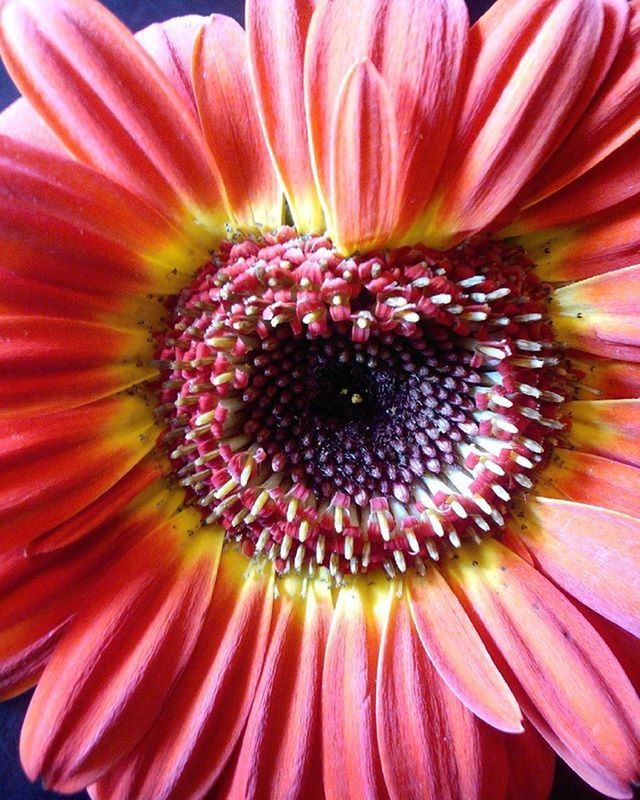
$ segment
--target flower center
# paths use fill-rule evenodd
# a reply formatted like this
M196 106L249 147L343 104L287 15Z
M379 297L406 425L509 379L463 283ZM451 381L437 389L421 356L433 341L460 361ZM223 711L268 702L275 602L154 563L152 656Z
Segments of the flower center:
M514 495L531 487L534 470L547 458L555 436L565 426L559 415L565 392L560 360L544 310L548 288L535 277L532 264L519 248L478 236L445 253L419 246L346 258L337 253L328 239L284 228L263 238L226 243L176 301L170 330L161 337L160 359L164 372L159 409L167 425L165 439L178 477L189 498L201 507L207 523L220 522L248 556L267 553L280 572L327 567L334 577L382 567L391 575L411 564L422 571L425 559L436 559L466 539L499 534Z

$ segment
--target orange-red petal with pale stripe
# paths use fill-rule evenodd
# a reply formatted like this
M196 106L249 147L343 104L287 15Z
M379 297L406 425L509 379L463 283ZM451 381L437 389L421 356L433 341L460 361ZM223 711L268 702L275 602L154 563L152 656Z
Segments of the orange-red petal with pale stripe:
M364 60L354 65L346 75L335 102L330 143L330 198L328 212L328 224L335 246L345 253L374 249L386 241L391 231L396 213L396 187L398 176L397 130L389 93L383 79L370 60Z
M536 264L536 272L543 281L560 282L579 280L605 273L636 263L640 260L640 214L636 199L632 199L585 220L516 237L514 241L525 249L528 255Z
M592 454L561 448L554 448L553 459L539 477L535 490L538 494L566 499L608 509L640 518L640 470L630 465Z
M596 355L636 362L640 361L640 327L638 323L638 303L637 288L640 283L640 266L633 266L580 281L554 290L549 308L549 315L553 323L557 339L567 345Z
M57 628L35 626L30 620L0 633L0 700L5 700L17 696L31 688L36 684L66 628L68 621L64 620Z
M48 785L62 792L74 792L92 782L135 746L157 717L174 681L187 663L201 629L212 591L222 539L222 532L201 530L190 540L186 530L198 524L199 515L189 510L176 516L140 542L106 574L93 590L90 609L76 618L60 642L39 683L25 719L21 737L21 758L27 774L33 779L41 773Z
M40 317L0 316L0 418L39 414L71 408L111 395L156 376L158 370L149 364L155 348L149 343L147 330L139 328L119 329L109 326L64 319L48 319Z
M163 713L135 751L102 779L95 788L95 796L101 800L129 800L133 795L140 800L191 800L202 797L219 776L227 763L242 733L254 696L267 648L273 600L273 570L269 564L261 575L255 569L247 574L247 562L243 555L231 549L225 549L221 557L213 595L198 642L191 658L165 705Z
M489 647L503 657L511 671L508 680L523 710L553 747L560 750L565 758L569 753L574 767L596 787L620 798L632 797L631 783L640 777L640 702L622 669L607 646L570 601L544 576L495 540L487 540L478 545L466 546L456 552L456 557L446 562L447 576L474 620Z
M579 379L573 386L573 398L577 400L590 399L615 399L636 398L640 397L640 363L633 363L594 356L590 356L585 353L573 352L569 354L571 359L571 369L579 371Z
M25 98L20 97L0 113L0 134L16 138L36 147L61 155L67 154L66 150Z
M499 0L472 28L469 41L469 72L467 93L436 193L437 208L427 238L444 243L485 227L505 209L553 150L589 100L604 66L601 45L604 14L600 0L539 0L529 3L514 3L510 0Z
M245 228L262 227L269 229L276 227L282 221L282 195L261 130L249 74L247 38L243 29L234 19L220 15L212 15L196 37L193 58L193 82L198 111L205 139L218 165L229 203L240 226Z
M640 467L640 450L637 445L640 440L640 400L604 400L600 401L573 401L565 404L563 408L570 417L569 443L576 449Z
M378 741L385 779L391 800L502 800L507 780L507 766L500 736L478 720L470 710L458 700L442 681L425 653L415 630L406 598L398 597L397 586L393 583L390 587L390 605L382 640L378 671L376 704ZM447 617L439 620L438 625L451 624Z
M491 659L485 647L455 595L437 569L430 569L425 576L412 575L407 578L405 587L413 621L423 646L434 666L451 691L474 713L491 725L501 730L512 732L522 731L522 717L516 700Z
M468 23L468 14L464 3L459 0L410 0L400 3L389 0L338 0L320 3L310 28L305 63L305 93L313 160L318 185L325 207L331 207L332 159L331 138L335 112L335 102L347 72L362 59L370 59L388 88L392 114L396 122L399 172L396 195L397 213L389 232L420 240L416 226L423 213L446 152L458 105L465 59Z
M637 98L640 86L640 4L637 0L628 3L629 17L626 29L615 59L599 91L568 137L556 151L534 179L525 198L530 203L557 191L595 166L640 131L640 116L637 109Z
M530 724L526 723L524 733L517 736L504 737L509 771L508 785L504 800L548 800L552 788L555 766L555 756L553 751Z
M388 607L387 580L371 575L355 579L350 586L341 588L337 600L328 640L322 679L322 719L324 788L328 797L355 800L385 800L388 796L384 781L376 737L375 707L377 663L382 623Z
M194 43L197 35L207 20L205 16L193 15L185 15L150 25L134 36L154 60L181 98L185 106L197 120L197 111L192 78L192 64Z
M303 597L301 578L288 578L279 587L279 596L275 601L270 642L259 684L238 752L231 786L219 795L230 800L280 800L288 797L309 800L324 800L325 795L322 787L321 686L322 667L332 612L332 601L329 586L322 580L311 581Z
M91 503L112 486L152 449L157 437L151 412L142 399L126 395L118 395L81 407L39 417L5 420L0 437L0 468L3 478L0 490L0 550L8 550L18 545L24 545L40 534L64 521Z
M45 17L39 0L5 0L0 7L0 49L6 66L19 88L59 138L79 160L99 168L206 244L223 234L227 216L215 165L205 147L200 131L177 93L131 33L108 11L95 0L49 0Z
M249 55L256 102L264 133L277 172L281 179L294 222L298 230L304 233L323 233L325 229L324 216L315 185L311 163L304 104L303 71L305 44L309 25L316 0L248 0L246 7L246 23L249 40Z
M529 497L526 504L525 516L517 532L533 555L540 570L566 591L594 610L637 636L640 635L640 583L637 578L640 571L640 519L596 506L551 498Z

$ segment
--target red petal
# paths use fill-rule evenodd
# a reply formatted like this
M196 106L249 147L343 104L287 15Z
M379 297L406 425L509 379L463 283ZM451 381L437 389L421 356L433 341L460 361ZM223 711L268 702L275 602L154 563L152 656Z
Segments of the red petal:
M544 0L515 4L510 0L499 0L472 28L469 44L470 71L467 94L447 161L448 166L438 182L443 200L430 232L441 239L484 228L505 209L539 167L549 156L588 102L603 69L603 53L600 49L603 26L602 4L597 0Z
M26 772L32 779L42 772L48 785L64 792L74 792L91 783L138 742L156 718L173 683L185 665L196 642L209 601L222 540L220 533L198 535L195 552L183 555L179 551L188 529L200 516L190 511L184 520L178 516L136 546L106 574L104 580L94 588L88 612L78 616L61 641L36 690L22 729L21 756Z
M557 289L553 292L553 302L549 309L557 339L570 346L597 355L631 361L640 361L640 327L637 320L638 308L638 290L640 286L640 265L600 275Z
M396 192L397 214L392 232L399 235L412 226L421 233L423 226L420 222L447 149L459 99L460 76L465 58L468 18L466 7L460 0L408 0L402 3L391 0L340 0L320 4L311 25L305 63L305 89L311 141L318 184L326 206L332 206L331 137L336 114L335 103L345 76L355 63L368 59L372 62L388 89L392 116L396 123L395 145L398 151L398 162L402 167ZM332 226L340 222L336 212Z
M130 33L112 14L94 0L49 0L45 17L39 0L4 0L0 14L0 47L3 59L16 84L59 138L79 160L99 168L206 243L223 234L227 218L214 165L205 148L197 125L163 74Z
M0 134L10 136L31 145L59 155L67 154L66 150L53 134L41 118L29 104L27 100L21 97L15 101L0 113Z
M527 724L522 735L505 737L505 741L509 770L509 777L507 791L504 800L548 800L553 782L555 766L555 756L553 751L538 734L531 725Z
M284 185L288 203L296 226L300 231L319 233L325 231L324 217L315 187L309 151L302 79L306 36L316 0L248 0L246 7L246 21L255 98L267 142L279 175Z
M632 363L591 356L580 352L571 354L571 367L581 373L579 383L574 391L574 399L623 399L640 397L640 363Z
M382 643L378 671L377 694L377 726L381 760L390 796L395 800L490 800L502 800L507 779L506 760L497 735L491 733L445 686L424 652L414 627L406 599L397 597L396 586L390 586L391 601ZM451 624L446 617L439 620L439 626Z
M344 252L367 251L385 242L391 232L396 212L395 198L398 172L397 133L389 94L382 78L370 61L366 60L355 65L346 75L335 104L331 140L330 191L329 226L335 245Z
M156 723L136 750L98 783L95 795L106 800L169 800L189 800L202 797L219 776L230 757L241 735L255 692L267 648L273 596L273 572L261 575L254 571L247 575L247 560L234 550L226 549L221 558L213 595L198 642L190 660Z
M40 677L66 627L67 622L62 622L56 630L48 627L42 629L30 621L18 625L0 634L0 699L5 700L17 696L35 685Z
M280 590L280 596L275 604L270 643L257 691L238 753L232 784L221 796L246 800L279 800L286 797L324 800L322 781L320 698L322 667L332 612L331 594L327 584L320 580L313 581L308 585L306 597L302 596L302 579L292 577Z
M513 674L509 681L523 709L553 747L571 755L573 764L594 786L621 798L632 797L631 783L640 776L640 703L619 664L599 636L563 594L531 566L494 540L485 540L482 544L458 550L455 558L446 563L448 575L486 638L487 644L502 654Z
M620 147L640 130L640 117L637 110L637 98L640 85L640 6L636 0L620 4L619 0L615 0L615 6L625 6L623 13L630 12L627 27L614 62L600 90L569 136L535 178L530 189L530 199L544 197L556 191L586 172Z
M149 452L155 443L154 421L146 404L138 398L121 395L57 414L4 421L0 438L0 468L3 478L0 494L0 549L7 550L23 544L60 523L87 506L112 486Z
M250 81L246 37L244 31L234 19L220 15L212 15L199 33L195 43L193 58L193 81L198 110L206 141L218 165L229 203L240 225L248 228L264 226L268 229L276 227L282 220L282 195L270 159L262 133Z
M640 450L637 445L640 440L640 400L604 400L602 401L578 401L566 403L564 409L571 419L569 438L570 444L579 450L599 455L640 467Z
M207 20L205 16L193 15L186 15L158 23L154 23L136 34L136 38L153 59L181 98L185 107L191 112L193 117L197 120L197 111L192 79L192 63L194 44L197 35Z
M325 658L322 691L322 720L324 787L327 797L355 800L384 800L388 798L379 757L375 728L376 669L381 632L381 622L387 607L387 581L368 576L340 590L333 616Z
M149 379L158 373L150 364L154 347L149 344L147 330L138 328L126 330L65 319L54 320L37 317L0 317L0 417L11 417L55 411L76 407L112 394Z
M451 691L473 712L491 725L505 731L516 732L522 731L521 716L518 705L509 688L493 663L481 640L453 592L436 569L430 569L425 576L410 576L405 583L412 618L423 646L434 666Z
M598 613L638 636L640 631L640 519L594 506L548 498L530 497L527 502L525 520L517 532L532 553L542 571L565 590Z
M628 465L592 454L571 450L555 448L553 461L545 468L536 485L536 492L546 496L548 485L552 491L550 495L608 509L640 518L640 470Z

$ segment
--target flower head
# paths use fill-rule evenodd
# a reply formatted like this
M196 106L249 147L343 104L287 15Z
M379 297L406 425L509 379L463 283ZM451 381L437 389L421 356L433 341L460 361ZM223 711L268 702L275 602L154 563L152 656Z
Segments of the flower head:
M86 787L98 800L189 800L203 797L352 800L545 800L552 782L554 750L591 785L614 798L630 798L640 767L638 676L640 513L638 286L639 6L635 0L500 0L471 28L463 0L247 0L247 32L227 17L182 17L132 35L94 0L50 0L45 17L36 0L0 0L0 52L24 97L0 116L0 356L3 429L0 439L0 689L6 697L38 684L22 733L21 754L26 773L65 793Z

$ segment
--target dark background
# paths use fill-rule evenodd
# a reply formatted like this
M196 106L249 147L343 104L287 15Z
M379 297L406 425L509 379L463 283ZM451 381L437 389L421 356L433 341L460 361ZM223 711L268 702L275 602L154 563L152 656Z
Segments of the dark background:
M31 695L27 694L16 699L0 705L0 800L53 800L63 796L42 789L29 783L23 776L18 760L18 742L19 730ZM131 2L124 0L103 0L104 4L117 14L132 30L138 30L153 22L188 13L205 15L213 12L229 14L242 22L244 0L139 0ZM594 800L603 797L587 787L559 762L552 800ZM3 108L19 95L0 64L0 108ZM472 14L476 18L491 4L492 0L467 0ZM86 800L87 794L74 795L75 800ZM42 0L43 12L46 8L47 0Z

